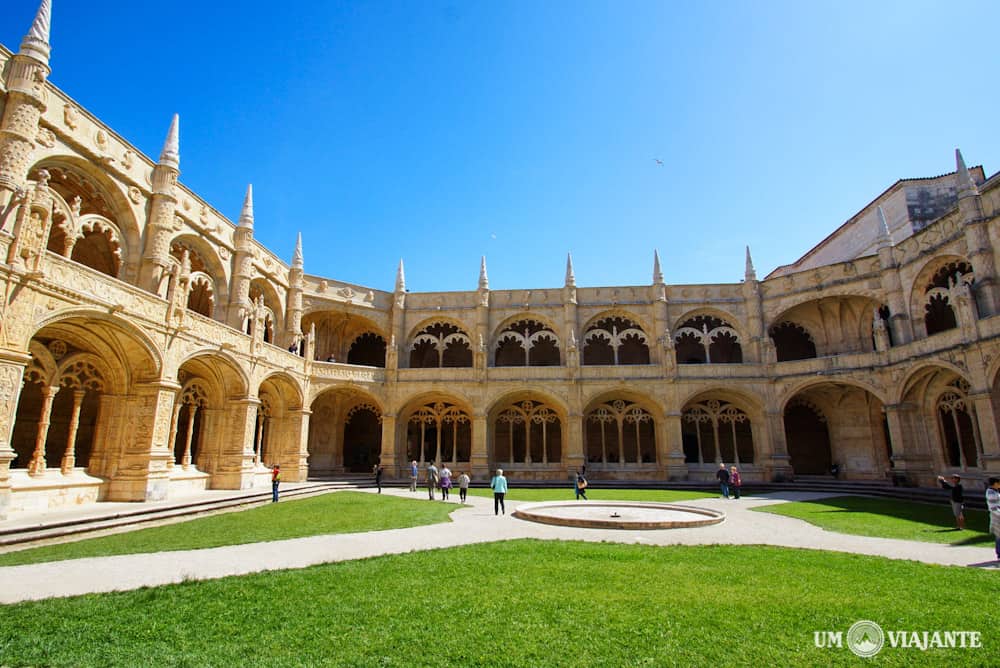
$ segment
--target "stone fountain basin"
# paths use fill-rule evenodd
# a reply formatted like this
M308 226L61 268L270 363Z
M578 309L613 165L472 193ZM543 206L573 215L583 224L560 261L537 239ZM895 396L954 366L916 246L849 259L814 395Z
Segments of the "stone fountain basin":
M513 516L519 519L554 525L585 528L639 530L691 528L713 525L724 521L725 513L717 511L674 504L650 502L607 502L603 501L577 502L566 501L526 504L518 507Z

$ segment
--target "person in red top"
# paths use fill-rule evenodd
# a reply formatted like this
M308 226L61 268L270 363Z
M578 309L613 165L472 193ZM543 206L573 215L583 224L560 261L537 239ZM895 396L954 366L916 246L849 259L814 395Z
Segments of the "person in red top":
M272 502L276 503L279 499L279 485L281 476L280 471L280 466L276 464L273 466L271 479L272 485Z
M730 466L730 479L729 486L735 500L740 498L741 482L741 477L736 466Z

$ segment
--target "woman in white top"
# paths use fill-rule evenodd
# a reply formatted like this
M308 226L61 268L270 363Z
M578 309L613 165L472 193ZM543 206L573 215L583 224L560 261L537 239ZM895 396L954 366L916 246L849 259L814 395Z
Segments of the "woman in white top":
M988 486L986 492L986 497L987 507L990 518L990 532L995 539L995 550L997 561L1000 561L1000 478L992 477L988 479Z

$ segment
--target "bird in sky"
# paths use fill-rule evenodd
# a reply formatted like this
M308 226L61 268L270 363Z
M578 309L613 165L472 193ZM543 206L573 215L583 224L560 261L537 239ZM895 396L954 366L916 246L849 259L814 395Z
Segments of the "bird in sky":
M654 159L655 163L660 166L663 166L664 164L662 160L655 158Z

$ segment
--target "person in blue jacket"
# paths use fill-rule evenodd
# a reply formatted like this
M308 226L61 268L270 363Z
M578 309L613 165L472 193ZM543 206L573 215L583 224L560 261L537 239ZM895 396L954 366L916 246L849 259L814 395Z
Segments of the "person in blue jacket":
M497 469L496 474L491 480L490 486L494 493L495 516L501 513L505 514L504 497L508 489L507 479L503 476L503 469Z

